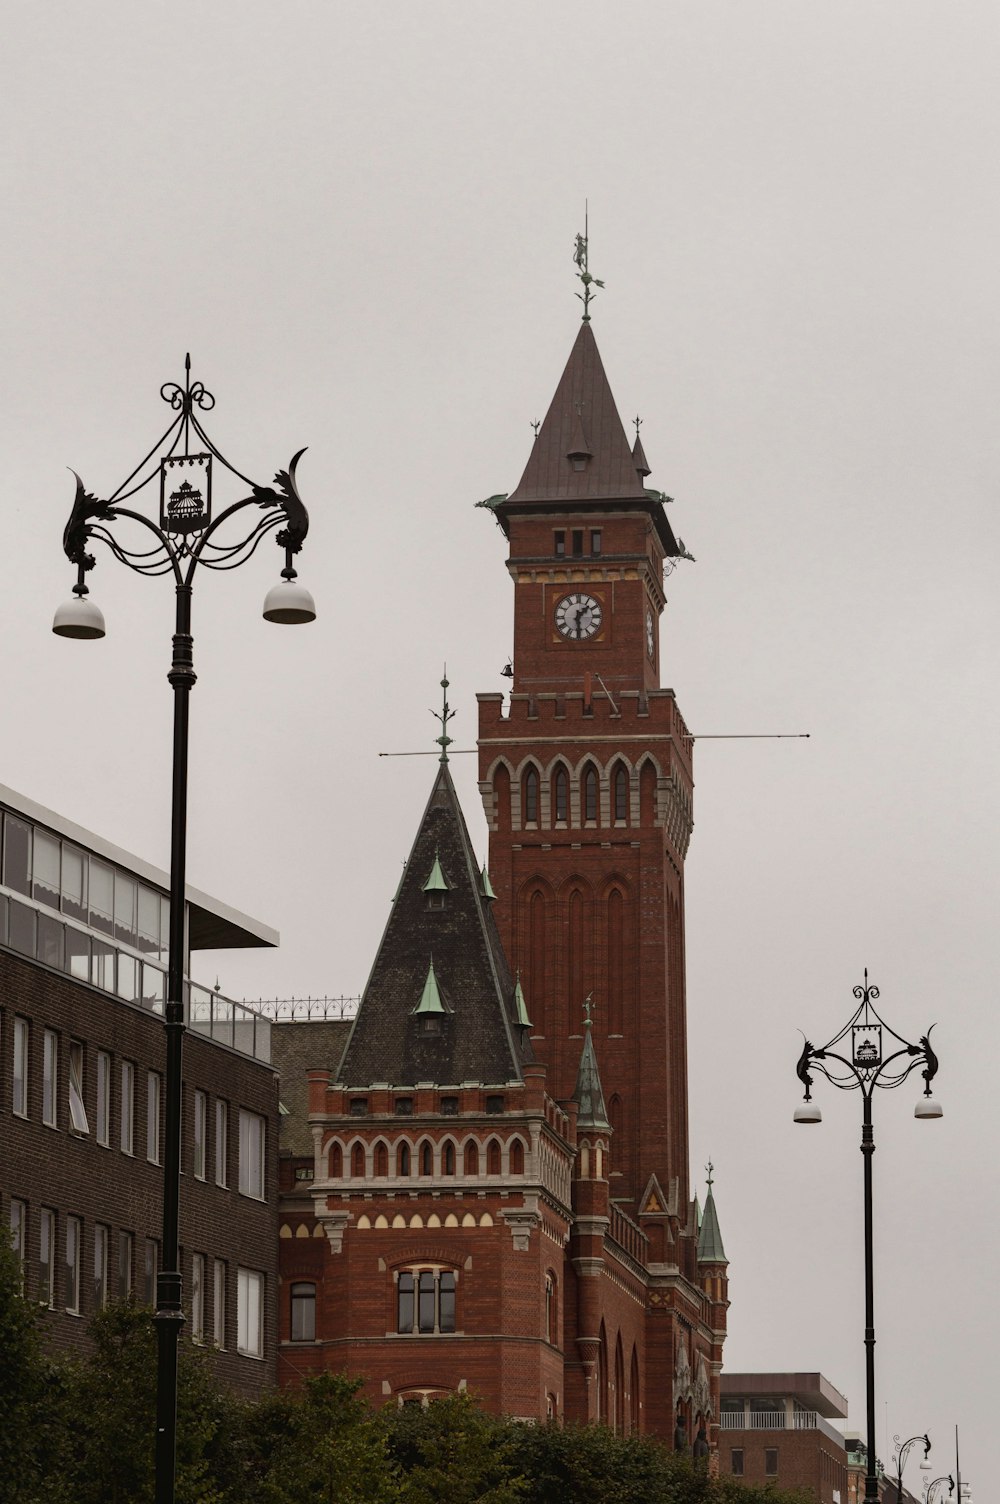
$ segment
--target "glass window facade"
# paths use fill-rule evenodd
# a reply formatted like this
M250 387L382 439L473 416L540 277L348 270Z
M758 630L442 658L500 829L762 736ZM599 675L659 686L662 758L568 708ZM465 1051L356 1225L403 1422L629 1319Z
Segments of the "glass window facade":
M290 1339L297 1342L314 1341L316 1333L316 1287L313 1283L298 1282L291 1285L290 1300Z
M191 1298L191 1336L194 1341L201 1342L204 1338L204 1302L205 1256L196 1252L192 1257Z
M242 1195L264 1200L265 1166L265 1119L257 1114L241 1109L239 1113L239 1190Z
M206 1180L207 1151L208 1096L204 1091L195 1090L194 1095L193 1150L193 1172L196 1179Z
M58 1036L51 1030L45 1030L43 1036L43 1071L42 1122L49 1126L57 1127Z
M54 1211L48 1208L43 1208L40 1213L39 1232L39 1276L38 1299L44 1305L53 1308L55 1303L55 1257L56 1215Z
M107 1226L97 1223L94 1228L93 1271L94 1305L96 1310L102 1309L108 1302L108 1266L110 1231Z
M147 1075L147 1139L146 1156L149 1163L160 1164L160 1113L161 1079L158 1073L150 1071Z
M81 1041L71 1039L69 1049L68 1094L68 1105L71 1128L73 1132L83 1135L89 1134L90 1128L84 1102L84 1047Z
M237 1350L241 1355L260 1358L263 1352L263 1274L241 1268L238 1272L237 1308L238 1330Z
M130 1061L123 1061L121 1067L120 1132L120 1147L122 1152L131 1155L133 1152L134 1141L135 1067Z
M96 1138L98 1143L104 1146L110 1146L111 1116L111 1057L107 1052L98 1051L96 1065Z
M226 1349L226 1314L227 1268L225 1261L216 1259L213 1268L213 1336L215 1344L219 1349Z
M12 1110L17 1116L28 1117L28 1072L30 1032L28 1020L16 1016L14 1022L13 1054Z

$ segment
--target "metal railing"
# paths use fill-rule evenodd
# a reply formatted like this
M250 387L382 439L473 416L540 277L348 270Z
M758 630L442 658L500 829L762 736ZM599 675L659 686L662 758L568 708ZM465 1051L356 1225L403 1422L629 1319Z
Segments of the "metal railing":
M720 1416L720 1430L789 1430L788 1413L783 1409L775 1411L723 1411ZM798 1410L793 1412L791 1429L800 1430L817 1430L818 1413L814 1411Z

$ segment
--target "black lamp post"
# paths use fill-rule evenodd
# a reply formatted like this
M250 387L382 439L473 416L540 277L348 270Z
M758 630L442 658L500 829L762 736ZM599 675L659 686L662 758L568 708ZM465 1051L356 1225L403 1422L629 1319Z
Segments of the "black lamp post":
M921 1064L925 1093L915 1106L914 1115L922 1120L942 1117L942 1109L931 1095L931 1083L939 1065L927 1034L914 1046L884 1023L872 1005L879 996L878 988L869 984L866 969L864 983L852 989L859 1005L842 1029L823 1048L816 1048L806 1039L796 1069L805 1089L804 1104L795 1110L794 1121L807 1124L818 1123L823 1118L819 1107L811 1101L812 1067L842 1090L860 1090L863 1104L862 1151L864 1166L864 1233L866 1301L865 1320L867 1424L867 1461L865 1504L878 1504L875 1409L872 1157L875 1149L872 1116L872 1097L876 1087L888 1089L899 1086ZM838 1045L849 1053L841 1054Z
M933 1504L940 1490L945 1483L949 1484L949 1492L953 1491L954 1487L954 1481L951 1475L941 1475L929 1483L924 1497L924 1504Z
M197 414L214 408L214 399L201 382L191 383L189 356L185 359L185 384L166 383L160 394L176 414L162 438L106 501L87 493L78 475L76 496L63 539L64 550L78 571L72 598L57 610L52 630L61 636L93 639L105 636L104 615L90 599L85 577L95 566L90 543L103 542L117 559L141 575L172 575L177 599L172 661L168 679L174 691L169 946L166 1006L165 1129L162 1251L156 1283L157 1379L155 1504L173 1504L175 1488L177 1347L183 1317L178 1238L181 1149L182 1044L184 1031L184 977L189 693L194 684L191 602L193 579L198 565L217 570L233 569L249 559L264 536L272 531L286 558L280 581L267 594L262 615L269 621L292 624L315 620L313 597L298 582L292 558L300 551L308 530L308 515L296 489L295 472L302 450L275 476L274 487L256 485L228 462L207 435ZM216 465L238 479L250 492L212 518L212 481ZM127 504L159 477L159 517L154 521ZM140 546L126 548L111 528L121 521L136 528ZM263 512L248 530L233 530L226 525L249 507Z
M921 1434L910 1438L901 1443L898 1435L894 1435L893 1439L896 1452L897 1476L897 1504L903 1504L903 1471L907 1457L911 1448L918 1442L924 1445L924 1456L920 1464L921 1471L930 1471L929 1453L932 1445L927 1434Z

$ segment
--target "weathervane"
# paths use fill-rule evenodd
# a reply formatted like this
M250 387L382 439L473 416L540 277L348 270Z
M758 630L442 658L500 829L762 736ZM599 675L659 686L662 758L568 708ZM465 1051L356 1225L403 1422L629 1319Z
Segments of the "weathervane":
M449 685L445 665L444 676L440 682L443 691L442 702L442 708L440 712L432 711L431 713L441 724L441 736L434 739L441 747L440 763L445 763L449 761L447 751L448 746L452 744L452 739L447 733L447 725L456 713L450 709L447 700L447 689Z
M588 268L588 210L585 206L585 230L583 234L577 234L573 260L580 269L577 274L583 285L584 293L575 295L584 303L583 323L590 322L589 303L594 296L591 287L604 289L604 282L592 277Z
M710 1158L706 1166L707 1184L709 1191L711 1190L713 1183L713 1178L714 1166Z
M642 418L637 414L633 421L636 432L636 440L639 441L639 432L642 422Z
M592 1011L595 1006L592 1001L593 995L592 990L584 1000L583 1007L585 1018L585 1028L592 1028Z

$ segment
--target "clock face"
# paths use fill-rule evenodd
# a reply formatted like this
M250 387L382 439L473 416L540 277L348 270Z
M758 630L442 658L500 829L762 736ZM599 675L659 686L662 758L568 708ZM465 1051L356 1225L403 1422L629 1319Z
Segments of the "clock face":
M603 613L601 603L591 595L577 592L569 595L560 600L555 611L555 624L558 630L563 636L576 640L591 638L602 627Z
M646 620L646 636L647 650L650 660L655 660L655 641L654 618L651 608L647 607Z

